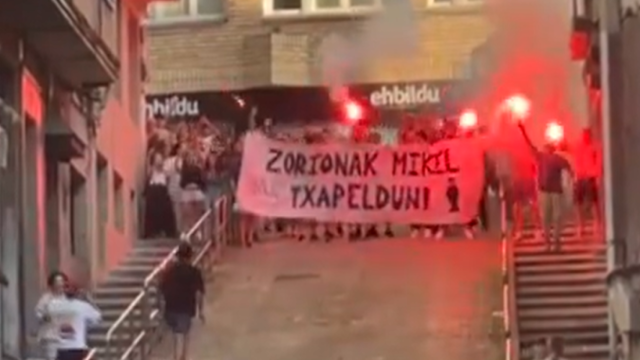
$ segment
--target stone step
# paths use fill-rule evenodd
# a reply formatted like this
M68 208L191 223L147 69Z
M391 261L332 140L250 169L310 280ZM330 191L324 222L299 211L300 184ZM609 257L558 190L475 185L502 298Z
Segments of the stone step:
M569 273L569 274L562 273L556 274L544 274L526 275L517 273L516 277L517 287L544 285L560 285L567 284L573 286L596 283L595 284L604 283L606 275L600 272L589 272L591 273L573 274Z
M528 265L540 264L547 265L551 264L584 263L601 263L605 261L604 254L589 252L556 253L544 252L546 253L530 254L518 254L514 260L516 266L520 266L522 264L530 264Z
M162 260L158 260L157 264L151 265L126 265L120 266L115 269L111 272L112 276L121 276L119 275L128 276L139 277L144 280L151 272L153 272L156 267Z
M103 311L110 310L119 310L123 311L130 305L134 298L95 298L96 305ZM157 298L152 298L149 300L152 305L159 303Z
M576 296L574 297L583 296L604 296L606 293L606 287L604 283L573 286L564 284L553 286L549 286L521 287L516 285L516 298L531 297L567 297Z
M599 331L577 332L553 334L546 334L549 336L558 336L562 337L566 345L573 344L581 344L585 343L590 344L608 344L609 338L607 328ZM520 342L523 347L527 347L540 340L542 337L537 334L520 334Z
M592 360L610 360L609 355L609 348L607 344L573 344L565 346L565 354L564 354L567 359ZM533 359L529 356L522 356L519 360L530 360Z
M122 315L123 311L119 309L109 309L107 310L101 310L103 319L105 321L114 321L116 320ZM140 309L136 309L128 316L132 317L134 319L139 319L142 315L142 310Z
M574 263L536 264L524 264L517 267L516 272L518 276L522 275L539 274L563 274L584 273L593 272L604 273L606 270L606 264L603 262L589 262L585 263Z
M132 299L138 295L142 289L142 287L121 287L114 286L110 287L100 287L93 292L93 295L97 298L113 298L111 297L119 298L126 297ZM153 293L157 293L157 289L154 287L152 287L148 290Z
M117 287L121 288L126 287L138 288L142 288L144 282L145 276L138 276L119 274L115 274L111 273L113 274L109 274L105 282L100 287L109 288Z
M608 308L605 306L597 306L595 307L592 306L588 307L575 307L569 308L565 307L549 308L540 308L518 309L517 316L524 321L529 320L558 319L558 320L566 318L574 319L603 318L608 316Z
M161 256L154 257L136 256L126 257L120 266L150 266L154 267L158 265L166 256L160 257Z
M601 237L591 231L587 231L581 236L577 236L577 231L574 229L565 229L563 232L563 236L561 240L563 244L575 243L598 242L604 243L603 241L599 240ZM514 240L516 246L526 245L531 244L541 244L545 242L542 232L538 230L524 230L520 239Z
M581 236L578 236L578 232L576 228L564 228L561 237L561 241L565 242L572 241L579 241L583 239L596 239L602 236L590 229L586 229ZM522 232L520 237L518 240L522 242L533 241L545 241L542 232L538 229L527 229ZM553 237L553 234L549 235Z
M539 334L545 336L551 333L568 332L586 332L595 330L600 331L608 329L608 319L604 317L600 319L565 319L525 320L519 321L519 330L520 334Z
M561 253L565 254L586 252L599 253L606 250L606 246L604 243L596 242L587 242L579 241L581 242L561 243ZM517 255L529 255L531 256L548 254L547 248L547 244L540 242L540 243L516 245L513 252Z
M175 247L139 247L131 250L129 257L166 257Z
M607 306L607 298L604 293L600 295L575 297L575 296L558 297L526 298L516 299L516 303L518 307L518 311L529 308L545 308L558 307L563 308L587 306Z
M135 242L133 247L134 249L139 248L173 248L179 244L179 239L175 238L160 238L156 239L140 239Z

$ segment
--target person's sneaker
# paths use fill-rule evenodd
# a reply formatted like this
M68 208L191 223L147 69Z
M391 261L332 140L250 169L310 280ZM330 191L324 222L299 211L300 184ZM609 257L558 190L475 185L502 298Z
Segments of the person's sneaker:
M358 226L358 228L350 232L348 237L349 239L349 241L357 241L362 239L362 232L360 228Z
M334 234L328 231L324 233L325 242L329 242L333 240L335 236L334 235Z
M367 230L365 234L365 238L373 238L371 239L379 238L380 236L378 232L376 227L373 227L368 230Z
M386 230L385 228L384 236L388 238L393 238L394 236L394 235L393 231L389 228L387 228Z
M444 230L437 230L434 237L435 237L436 240L440 240L444 238Z
M412 229L411 232L411 238L418 238L420 235L420 233L418 229Z

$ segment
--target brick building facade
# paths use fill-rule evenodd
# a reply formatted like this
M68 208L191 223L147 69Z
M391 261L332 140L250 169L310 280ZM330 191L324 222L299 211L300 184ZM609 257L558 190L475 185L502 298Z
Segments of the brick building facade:
M232 1L216 0L180 0L176 2L154 5L147 30L149 39L148 58L150 70L149 94L159 94L246 89L273 86L316 86L322 84L319 48L323 38L329 34L352 34L358 31L380 0L263 0L263 4L257 1L239 0ZM482 3L472 0L413 0L418 18L416 26L419 32L419 49L411 56L401 60L369 62L356 82L384 84L461 78L465 73L471 52L486 40L490 27L484 15ZM332 9L319 11L320 5Z

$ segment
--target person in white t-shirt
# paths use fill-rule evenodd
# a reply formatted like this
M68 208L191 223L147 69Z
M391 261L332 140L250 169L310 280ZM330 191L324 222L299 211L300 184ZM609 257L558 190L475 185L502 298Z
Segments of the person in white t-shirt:
M57 355L57 345L58 336L57 329L53 326L49 312L49 307L52 301L66 298L64 291L64 287L68 279L67 275L59 271L54 271L49 276L47 280L48 289L41 297L38 302L35 309L35 314L40 323L40 327L38 331L38 341L46 360L55 360Z
M89 327L96 325L101 321L102 317L100 310L94 304L90 297L80 291L73 284L67 284L65 291L66 297L52 300L48 306L48 315L57 334L57 353L56 360L83 360L86 356L88 352L87 335Z

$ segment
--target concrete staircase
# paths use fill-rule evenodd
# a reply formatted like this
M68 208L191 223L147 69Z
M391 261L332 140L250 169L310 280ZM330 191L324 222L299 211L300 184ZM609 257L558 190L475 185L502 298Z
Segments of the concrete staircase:
M89 337L90 346L99 350L94 358L103 360L118 357L130 345L142 327L141 309L136 309L131 317L131 321L127 321L124 328L116 333L110 348L111 353L106 353L106 334L111 326L138 295L142 288L144 280L161 261L165 259L178 243L176 239L154 239L150 240L141 240L135 243L133 248L123 262L109 274L105 282L99 285L92 295L103 314L103 320L100 325L90 330ZM155 300L150 303L152 307L157 304Z
M607 298L605 282L606 268L605 245L601 238L588 233L579 239L574 226L568 226L564 232L562 252L546 252L543 240L532 230L526 232L525 237L514 245L516 319L517 319L522 360L531 359L530 346L536 340L550 336L558 336L564 339L566 356L570 359L593 360L609 360Z

